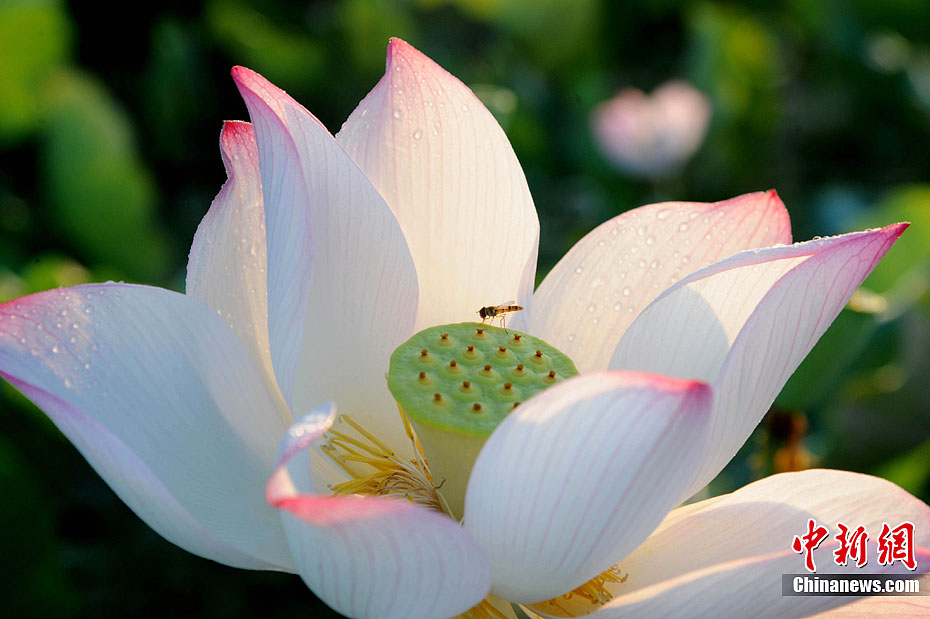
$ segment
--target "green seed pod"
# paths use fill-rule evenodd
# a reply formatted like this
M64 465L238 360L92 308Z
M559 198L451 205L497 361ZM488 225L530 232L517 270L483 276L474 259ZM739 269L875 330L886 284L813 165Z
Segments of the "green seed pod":
M388 386L398 404L410 419L422 444L435 479L443 484L443 493L459 516L463 507L465 489L472 465L486 439L503 419L520 403L549 386L579 373L570 358L540 339L514 330L469 322L432 327L416 334L394 351L390 363Z

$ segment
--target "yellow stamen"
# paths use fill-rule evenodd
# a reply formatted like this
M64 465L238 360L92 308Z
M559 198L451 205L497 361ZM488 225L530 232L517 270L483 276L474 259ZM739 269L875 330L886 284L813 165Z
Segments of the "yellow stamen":
M486 598L477 605L454 619L508 619L508 616L501 612Z
M346 481L332 486L330 490L339 495L373 495L407 499L422 506L452 515L451 510L443 497L434 481L420 443L406 415L401 410L400 414L407 436L413 446L415 457L411 460L401 459L387 446L348 415L340 415L337 421L346 423L352 430L340 431L332 428L326 433L327 442L321 446L321 451L351 478Z
M613 566L589 581L563 595L546 601L533 604L532 607L542 612L564 617L576 617L591 613L596 607L607 603L615 596L607 587L607 583L624 583L630 574L622 574L618 567ZM579 608L578 599L587 603Z

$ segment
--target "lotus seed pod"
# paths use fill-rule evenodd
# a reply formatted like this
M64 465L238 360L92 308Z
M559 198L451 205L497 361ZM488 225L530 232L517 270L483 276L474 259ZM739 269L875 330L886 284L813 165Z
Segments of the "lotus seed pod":
M464 507L464 496L472 466L483 444L500 422L520 403L542 390L578 373L571 359L539 338L510 329L469 322L433 327L419 332L395 350L391 358L387 384L398 404L411 421L423 448L435 481L457 517L461 517Z

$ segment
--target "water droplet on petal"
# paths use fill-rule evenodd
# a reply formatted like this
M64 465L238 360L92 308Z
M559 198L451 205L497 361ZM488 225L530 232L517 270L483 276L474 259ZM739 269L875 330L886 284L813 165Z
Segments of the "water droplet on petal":
M628 297L631 295L631 291L630 287L624 287L624 288L622 291L623 296Z
M587 311L590 313L594 313L596 310L596 306L593 304L592 304L588 306Z
M579 265L575 269L575 273L577 274L581 274L583 271L583 267Z
M413 133L413 137L416 141L417 140L421 139L422 135L422 132L418 129Z

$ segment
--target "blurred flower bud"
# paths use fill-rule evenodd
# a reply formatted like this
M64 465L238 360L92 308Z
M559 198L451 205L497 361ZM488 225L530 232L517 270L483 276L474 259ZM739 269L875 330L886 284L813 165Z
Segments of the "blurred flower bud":
M617 167L633 175L650 178L660 177L680 166L694 154L704 139L711 115L711 105L706 97L689 83L682 81L670 81L660 86L649 97L637 88L626 88L612 98L600 104L592 113L591 122L593 134L600 149Z

